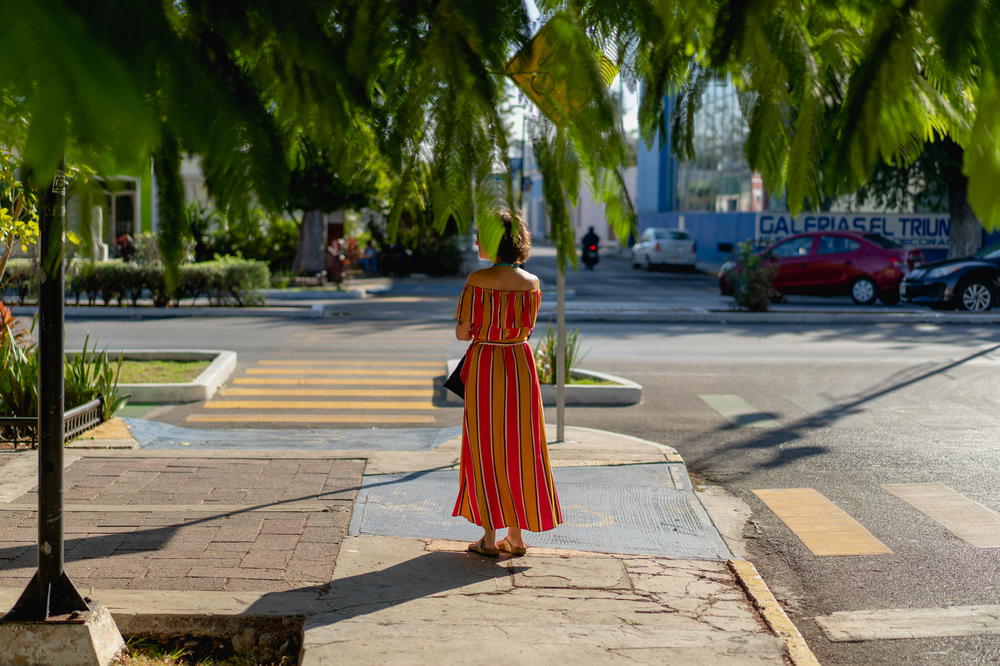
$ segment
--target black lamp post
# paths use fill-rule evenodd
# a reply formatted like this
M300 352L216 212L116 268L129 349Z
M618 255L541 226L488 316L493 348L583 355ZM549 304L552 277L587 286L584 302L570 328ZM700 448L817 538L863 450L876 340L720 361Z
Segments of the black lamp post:
M44 620L57 616L90 609L64 571L63 489L64 415L64 236L66 212L65 202L67 185L63 160L50 185L41 196L40 235L39 355L39 403L38 426L39 455L38 518L38 570L13 608L4 619L13 621Z

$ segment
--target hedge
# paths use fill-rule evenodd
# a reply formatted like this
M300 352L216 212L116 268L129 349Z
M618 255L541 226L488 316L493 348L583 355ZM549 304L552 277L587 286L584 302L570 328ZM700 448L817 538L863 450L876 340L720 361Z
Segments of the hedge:
M83 299L88 305L96 305L99 298L106 306L115 303L120 306L129 303L134 306L143 297L152 299L154 306L164 307L171 303L175 306L188 299L193 303L201 296L207 297L212 306L242 306L262 304L263 299L256 290L270 287L270 275L267 263L231 257L223 257L215 260L179 266L179 282L171 295L167 291L163 266L129 263L118 260L95 262L83 259L75 259L67 263L66 280L66 295L78 306ZM30 260L12 260L8 266L8 291L15 294L20 305L37 299L37 277Z

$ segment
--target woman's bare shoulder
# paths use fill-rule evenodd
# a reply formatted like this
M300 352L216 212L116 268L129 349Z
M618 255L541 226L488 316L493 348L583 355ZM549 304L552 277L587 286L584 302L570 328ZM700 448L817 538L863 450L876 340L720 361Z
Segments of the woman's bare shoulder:
M536 290L540 288L540 282L539 278L535 275L521 268L519 271L521 277Z
M468 285L483 287L492 287L494 280L491 275L491 268L484 268L472 272L468 276L466 281Z

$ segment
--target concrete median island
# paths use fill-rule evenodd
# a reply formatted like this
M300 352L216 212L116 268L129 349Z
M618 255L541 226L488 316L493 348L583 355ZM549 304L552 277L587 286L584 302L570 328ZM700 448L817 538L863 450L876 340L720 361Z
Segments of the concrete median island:
M591 405L626 406L640 403L642 395L642 386L630 380L606 373L577 368L573 368L570 374L588 382L578 384L570 383L566 384L566 405ZM541 384L543 402L548 407L556 404L556 387L552 384ZM461 404L463 400L450 391L442 389L446 395L446 403ZM446 362L445 377L450 376L459 362L459 359L450 359Z

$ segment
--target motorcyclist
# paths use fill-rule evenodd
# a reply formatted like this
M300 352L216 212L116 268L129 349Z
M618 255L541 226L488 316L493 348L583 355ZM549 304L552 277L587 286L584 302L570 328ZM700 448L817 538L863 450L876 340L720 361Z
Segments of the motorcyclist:
M599 262L598 249L600 238L595 232L593 226L590 226L587 232L581 239L582 247L581 255L583 262L589 270Z

